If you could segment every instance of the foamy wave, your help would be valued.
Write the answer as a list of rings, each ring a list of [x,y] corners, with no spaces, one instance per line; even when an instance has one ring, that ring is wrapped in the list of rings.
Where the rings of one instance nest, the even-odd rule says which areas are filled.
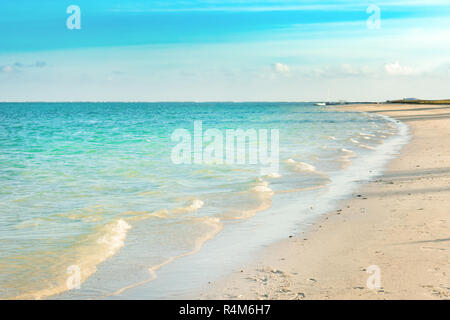
[[[161,219],[168,218],[169,213],[167,209],[164,208],[164,209],[152,212],[144,211],[146,212],[130,211],[126,212],[125,214],[129,215],[131,217],[127,217],[128,222],[129,221],[138,221],[145,220],[151,218],[159,218]]]
[[[363,144],[357,140],[352,138],[351,138],[348,140],[355,144],[362,148],[363,148],[371,150],[375,150],[375,148],[367,145]]]
[[[192,201],[192,204],[187,208],[193,211],[197,210],[203,207],[204,206],[204,202],[200,200],[196,199]]]
[[[349,159],[355,157],[355,155],[353,151],[343,148],[339,150],[343,153],[345,153],[339,159],[341,166],[342,169],[347,169],[352,163]]]
[[[304,162],[299,162],[295,164],[295,169],[296,171],[300,171],[315,172],[316,170],[317,169],[313,166]]]
[[[359,133],[360,136],[375,137],[377,136],[373,134],[363,133]]]
[[[187,254],[192,254],[200,250],[204,243],[214,238],[218,233],[222,231],[223,227],[223,225],[220,219],[216,217],[203,217],[201,221],[212,228],[210,232],[206,233],[203,237],[196,239],[196,245],[194,249],[194,250]]]
[[[120,218],[116,223],[114,223],[110,226],[110,230],[103,236],[97,240],[97,244],[107,245],[107,255],[105,259],[113,255],[122,247],[123,247],[127,232],[131,227],[127,222]]]
[[[328,136],[328,139],[331,140],[337,140],[337,138],[333,136]]]
[[[76,267],[81,271],[81,284],[97,271],[97,266],[117,253],[124,245],[127,233],[131,227],[124,219],[119,219],[107,225],[102,228],[102,235],[95,241],[88,245],[80,247],[78,259],[67,265],[67,270],[74,265]],[[38,300],[64,292],[70,289],[67,284],[67,274],[63,273],[57,277],[58,285],[53,285],[46,289],[28,293],[14,298],[19,300],[28,299],[34,299]]]
[[[160,218],[166,218],[168,215],[168,211],[167,209],[163,209],[158,211],[157,211],[151,214],[153,216]]]
[[[375,150],[375,148],[364,144],[359,144],[360,147],[363,148],[370,150]]]
[[[270,178],[280,178],[281,176],[279,173],[275,172],[271,172],[267,174],[266,173],[265,177]]]
[[[354,155],[354,152],[350,150],[343,148],[342,147],[341,151],[349,155]]]
[[[293,165],[293,170],[299,172],[307,172],[314,173],[319,175],[328,176],[326,173],[321,172],[317,170],[314,166],[304,162],[299,161],[299,162],[296,161],[292,159],[289,159],[285,161],[288,162],[286,163]]]
[[[245,205],[239,206],[227,211],[220,215],[222,220],[241,220],[248,219],[254,216],[259,212],[270,208],[272,204],[272,197],[274,196],[275,192],[269,187],[269,183],[261,178],[257,178],[257,183],[248,190],[241,193],[240,195],[248,198],[250,206]]]
[[[183,213],[192,212],[198,210],[204,206],[204,202],[198,199],[194,199],[188,206],[180,208],[173,209],[171,212],[174,213]]]
[[[266,186],[262,185],[259,185],[254,187],[253,186],[252,190],[258,192],[264,192],[273,193],[273,190]]]
[[[259,178],[258,177],[259,184],[255,186],[252,189],[252,191],[258,192],[262,192],[273,193],[273,191],[270,187],[269,189],[269,184],[268,182],[263,180]]]

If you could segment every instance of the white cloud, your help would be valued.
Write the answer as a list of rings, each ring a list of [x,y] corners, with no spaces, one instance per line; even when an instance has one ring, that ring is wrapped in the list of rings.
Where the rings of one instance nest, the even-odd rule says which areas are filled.
[[[274,67],[274,70],[278,73],[289,73],[290,69],[287,65],[286,65],[278,62],[276,63],[275,63],[273,67]]]
[[[388,73],[390,75],[411,75],[416,73],[416,72],[412,67],[406,66],[401,65],[398,61],[393,62],[395,63],[389,63],[385,64],[384,68],[387,74]]]

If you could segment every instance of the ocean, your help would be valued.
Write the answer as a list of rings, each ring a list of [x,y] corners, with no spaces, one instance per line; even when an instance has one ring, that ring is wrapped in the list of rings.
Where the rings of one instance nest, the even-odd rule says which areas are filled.
[[[381,174],[388,160],[395,156],[408,138],[408,128],[403,124],[381,115],[342,111],[337,108],[306,103],[185,103],[0,103],[0,299],[70,299],[137,298],[160,299],[185,297],[248,260],[266,245],[304,231],[319,216],[333,209],[339,201],[352,195],[359,185]],[[245,153],[239,153],[239,141],[229,144],[228,130],[240,130],[250,135],[241,141]]]

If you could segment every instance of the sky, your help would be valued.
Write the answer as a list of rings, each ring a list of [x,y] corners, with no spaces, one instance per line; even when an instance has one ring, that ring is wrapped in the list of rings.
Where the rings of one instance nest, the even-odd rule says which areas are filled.
[[[182,0],[69,0],[0,0],[0,101],[336,101],[380,101],[409,97],[429,99],[450,98],[450,0],[376,0],[367,2],[358,0],[323,1],[301,0]],[[72,4],[81,11],[79,17],[67,10]]]

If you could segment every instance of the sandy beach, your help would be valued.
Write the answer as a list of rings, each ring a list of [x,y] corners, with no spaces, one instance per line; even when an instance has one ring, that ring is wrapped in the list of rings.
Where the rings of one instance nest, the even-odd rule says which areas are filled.
[[[450,299],[450,293],[450,138],[450,105],[417,105],[384,104],[380,105],[355,105],[340,107],[347,110],[373,112],[396,118],[410,126],[411,142],[403,148],[400,155],[389,164],[383,176],[364,186],[348,200],[342,202],[336,211],[324,215],[307,231],[294,236],[286,234],[286,240],[274,244],[264,249],[255,261],[236,270],[229,276],[211,284],[198,296],[203,299]],[[379,270],[380,287],[369,289],[366,280],[374,275],[372,270]]]

